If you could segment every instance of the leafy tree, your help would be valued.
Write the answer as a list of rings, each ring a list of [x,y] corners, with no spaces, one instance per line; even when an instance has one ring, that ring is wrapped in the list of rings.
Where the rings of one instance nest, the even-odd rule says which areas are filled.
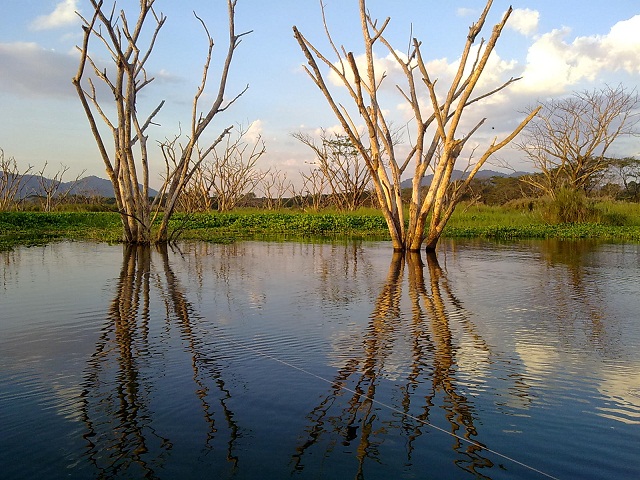
[[[520,176],[493,176],[489,178],[475,179],[470,183],[468,195],[463,199],[468,200],[474,199],[488,205],[503,205],[511,201],[523,198],[534,196],[533,189],[528,185],[523,183]]]
[[[640,159],[630,157],[619,159],[612,159],[610,163],[609,168],[615,181],[621,182],[623,188],[619,193],[621,199],[637,202],[640,201]]]

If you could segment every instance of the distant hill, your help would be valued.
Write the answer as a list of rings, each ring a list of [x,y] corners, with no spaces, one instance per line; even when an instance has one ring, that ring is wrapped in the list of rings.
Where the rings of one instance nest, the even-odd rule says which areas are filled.
[[[112,185],[110,181],[96,176],[89,176],[79,179],[75,186],[73,181],[66,182],[62,182],[58,190],[60,192],[65,192],[71,187],[71,194],[90,196],[99,196],[107,198],[114,198],[114,193]],[[36,175],[25,175],[21,187],[18,197],[20,198],[43,195],[46,193],[40,185],[49,185],[53,180]],[[150,197],[159,194],[156,190],[149,188]]]
[[[493,177],[519,177],[528,173],[524,172],[515,172],[510,174],[489,170],[480,170],[475,176],[474,178],[481,179],[485,179]],[[454,170],[452,174],[452,180],[458,180],[467,178],[467,173],[459,170]],[[431,174],[425,176],[422,180],[421,185],[425,186],[430,185],[433,179],[433,175]],[[412,184],[412,179],[408,179],[401,182],[401,188],[411,188]]]

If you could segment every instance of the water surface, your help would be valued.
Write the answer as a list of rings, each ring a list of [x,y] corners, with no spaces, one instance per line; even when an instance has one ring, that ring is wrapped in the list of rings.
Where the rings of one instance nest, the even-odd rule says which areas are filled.
[[[639,246],[549,241],[502,244],[483,242],[443,242],[437,256],[394,256],[388,243],[341,242],[324,244],[246,242],[230,245],[191,243],[164,250],[82,243],[60,243],[0,253],[0,461],[3,478],[339,478],[632,479],[640,477],[640,395]]]

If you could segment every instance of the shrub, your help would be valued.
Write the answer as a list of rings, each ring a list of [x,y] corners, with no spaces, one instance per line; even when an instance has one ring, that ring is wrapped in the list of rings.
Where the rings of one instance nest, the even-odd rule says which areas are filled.
[[[540,206],[545,203],[538,198],[526,197],[510,200],[504,204],[504,208],[520,211],[531,212],[540,207]]]
[[[624,226],[629,224],[629,218],[625,215],[621,213],[617,212],[606,212],[601,215],[601,223],[606,225],[617,226]]]
[[[543,211],[543,215],[549,223],[574,223],[597,222],[601,219],[599,213],[588,199],[583,191],[567,188],[562,188],[556,194],[555,198],[547,202]]]

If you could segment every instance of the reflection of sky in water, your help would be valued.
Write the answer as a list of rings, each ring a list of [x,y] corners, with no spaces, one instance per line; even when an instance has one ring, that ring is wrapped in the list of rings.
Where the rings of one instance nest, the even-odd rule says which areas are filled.
[[[528,383],[542,388],[581,379],[582,389],[600,392],[607,406],[596,406],[594,413],[625,423],[636,423],[640,417],[640,397],[633,392],[640,387],[639,360],[640,331],[637,312],[640,305],[640,282],[636,281],[640,246],[634,245],[600,245],[587,243],[567,242],[562,248],[553,242],[531,242],[531,247],[525,242],[515,249],[508,246],[479,251],[460,249],[447,254],[452,280],[462,293],[461,298],[472,297],[464,303],[474,314],[474,319],[489,341],[504,351],[514,351],[522,363]]]
[[[616,420],[631,424],[640,425],[640,363],[633,365],[629,365],[621,367],[613,367],[603,372],[602,381],[598,388],[602,394],[608,397],[610,404],[599,408],[601,415]]]
[[[144,289],[132,311],[137,323],[145,314],[149,321],[144,334],[136,330],[130,347],[142,356],[124,371],[136,376],[144,419],[137,434],[148,432],[161,446],[158,461],[179,445],[185,434],[163,437],[163,426],[183,423],[225,451],[230,437],[237,455],[256,460],[262,456],[248,448],[278,431],[284,441],[272,447],[274,456],[288,454],[285,439],[314,439],[296,458],[301,466],[325,455],[342,468],[349,468],[347,458],[369,420],[372,427],[367,455],[389,448],[400,463],[405,443],[421,452],[434,448],[428,428],[388,412],[380,405],[371,409],[361,397],[331,390],[338,382],[375,398],[459,434],[469,433],[492,448],[507,451],[566,472],[593,454],[574,437],[588,442],[591,434],[617,452],[599,461],[633,467],[634,452],[621,446],[634,431],[620,429],[640,423],[640,337],[637,316],[640,287],[637,281],[638,246],[556,245],[547,241],[512,245],[444,243],[437,257],[442,270],[435,282],[425,264],[423,286],[409,281],[407,267],[395,279],[388,244],[285,244],[245,242],[232,245],[186,244],[180,253],[170,251],[167,265],[154,252],[148,273],[149,309],[143,316]],[[114,340],[108,309],[122,283],[122,246],[62,243],[1,254],[4,272],[0,293],[0,402],[3,408],[22,402],[26,418],[0,413],[11,439],[19,438],[25,422],[39,422],[36,412],[49,412],[74,425],[65,444],[82,450],[83,402],[89,402],[94,418],[117,390],[112,382],[126,349]],[[452,452],[449,440],[441,438],[442,462],[451,466],[469,453]],[[332,438],[349,418],[359,420],[348,429],[348,441]],[[202,412],[216,420],[217,437],[209,426],[201,432]],[[484,457],[469,454],[464,469],[477,467]],[[562,442],[563,460],[552,460],[555,443]],[[294,365],[328,380],[327,384],[287,365]],[[270,430],[259,411],[279,424]],[[190,405],[169,422],[177,405]],[[495,468],[482,472],[503,479]]]
[[[105,313],[104,308],[112,296],[105,283],[117,276],[122,260],[122,248],[101,245],[85,244],[81,248],[71,243],[55,243],[42,247],[33,247],[0,253],[3,260],[6,278],[10,275],[10,279],[0,291],[0,315],[2,374],[12,374],[25,381],[20,386],[28,392],[40,390],[48,392],[52,397],[51,404],[58,407],[63,417],[74,418],[78,415],[70,406],[77,401],[81,389],[75,369],[84,363],[93,350],[96,336]],[[73,352],[72,358],[64,358],[68,352]]]

